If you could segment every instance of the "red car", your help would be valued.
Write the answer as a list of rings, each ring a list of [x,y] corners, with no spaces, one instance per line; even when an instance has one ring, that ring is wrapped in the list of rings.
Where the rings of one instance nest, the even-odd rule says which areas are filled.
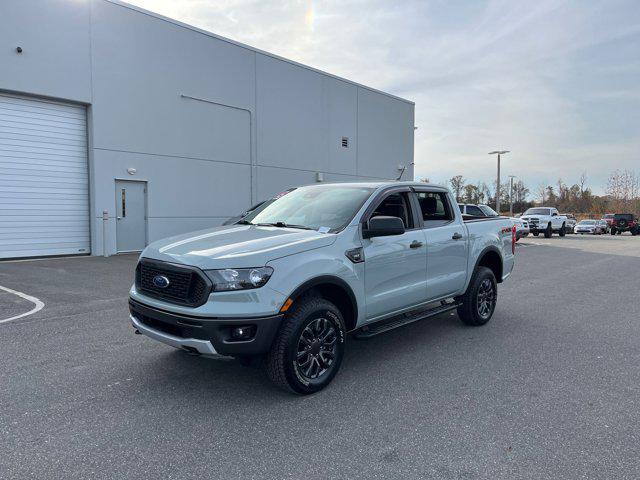
[[[615,214],[604,214],[601,219],[606,221],[609,228],[610,230],[611,228]]]
[[[615,214],[611,226],[611,235],[620,234],[625,231],[629,231],[634,236],[640,233],[640,226],[635,215],[631,214]]]

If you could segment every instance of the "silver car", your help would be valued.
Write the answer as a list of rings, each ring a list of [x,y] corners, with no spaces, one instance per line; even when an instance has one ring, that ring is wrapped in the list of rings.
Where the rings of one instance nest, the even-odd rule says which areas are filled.
[[[603,227],[598,223],[600,221],[596,220],[586,219],[587,220],[582,220],[575,225],[574,229],[574,233],[579,234],[591,234],[595,235],[604,233]]]

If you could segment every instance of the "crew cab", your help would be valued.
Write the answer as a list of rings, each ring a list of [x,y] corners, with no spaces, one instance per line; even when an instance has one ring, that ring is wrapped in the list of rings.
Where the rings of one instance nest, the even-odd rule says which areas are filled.
[[[130,320],[136,332],[193,354],[214,357],[221,355],[264,364],[269,378],[277,385],[299,394],[310,394],[323,388],[335,377],[343,358],[349,332],[364,339],[428,317],[455,310],[463,323],[472,326],[484,325],[492,318],[497,300],[497,284],[508,278],[514,266],[515,230],[510,219],[500,218],[464,220],[450,192],[442,186],[409,182],[319,184],[297,188],[259,210],[250,213],[235,224],[172,237],[150,244],[140,256],[129,300]]]
[[[538,236],[542,232],[546,238],[550,238],[554,232],[558,233],[561,237],[565,237],[566,231],[567,217],[559,214],[558,209],[551,207],[534,207],[525,211],[521,218],[528,222],[530,231],[534,236]]]

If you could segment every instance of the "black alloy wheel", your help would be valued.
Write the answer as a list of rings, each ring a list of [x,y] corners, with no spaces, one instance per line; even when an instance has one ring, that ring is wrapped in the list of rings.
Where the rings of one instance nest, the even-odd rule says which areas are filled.
[[[325,318],[321,317],[308,324],[300,334],[298,342],[296,358],[297,370],[306,380],[316,380],[329,372],[335,363],[337,352],[337,332],[332,323]]]
[[[485,278],[481,283],[478,290],[476,303],[478,315],[482,320],[488,320],[491,316],[495,307],[497,297],[493,282],[489,278]]]

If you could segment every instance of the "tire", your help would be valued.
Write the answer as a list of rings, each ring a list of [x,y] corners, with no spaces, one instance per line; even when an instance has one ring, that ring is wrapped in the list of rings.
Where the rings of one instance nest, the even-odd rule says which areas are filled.
[[[548,225],[544,232],[544,237],[547,238],[551,238],[552,236],[553,231],[551,225],[552,224],[548,224]]]
[[[474,273],[467,290],[462,297],[462,303],[457,309],[458,316],[464,324],[471,326],[480,326],[486,324],[491,318],[495,310],[495,306],[497,301],[497,284],[496,279],[492,271],[488,268],[479,266]],[[489,297],[486,293],[490,293]],[[482,303],[479,302],[482,298]]]
[[[563,223],[559,232],[559,235],[560,237],[564,237],[566,234],[565,224]]]
[[[612,236],[616,234],[616,232],[615,228],[612,228],[610,231],[610,233]]]
[[[524,232],[523,237],[528,237],[529,233],[525,233]]]
[[[266,359],[267,375],[274,384],[283,389],[297,394],[306,395],[320,391],[330,383],[339,370],[344,354],[346,331],[342,314],[334,304],[318,296],[305,296],[298,300],[290,312],[285,317]]]
[[[533,236],[538,237],[539,236],[539,232],[533,232]]]

